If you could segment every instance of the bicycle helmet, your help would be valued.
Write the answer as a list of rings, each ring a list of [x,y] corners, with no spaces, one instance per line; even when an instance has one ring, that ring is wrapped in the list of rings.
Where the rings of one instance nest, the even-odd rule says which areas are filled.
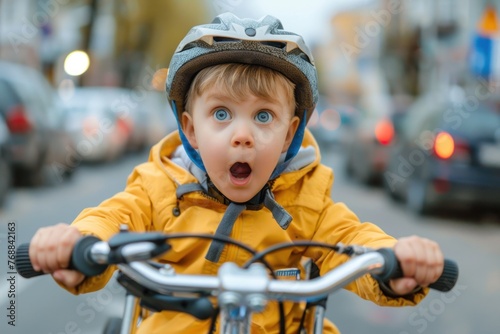
[[[217,16],[211,23],[193,27],[179,44],[171,60],[166,81],[166,89],[170,103],[178,122],[180,135],[185,148],[192,161],[205,172],[203,164],[199,155],[189,144],[182,131],[180,124],[181,115],[184,110],[186,94],[192,81],[198,72],[207,67],[227,63],[253,64],[268,67],[281,73],[295,84],[295,97],[297,104],[296,114],[301,120],[300,124],[285,157],[285,163],[277,167],[272,177],[279,175],[285,168],[287,163],[298,153],[303,137],[306,124],[314,109],[318,99],[317,74],[312,55],[301,36],[284,30],[282,24],[277,18],[268,15],[258,20],[248,19],[241,19],[231,13],[225,13]]]

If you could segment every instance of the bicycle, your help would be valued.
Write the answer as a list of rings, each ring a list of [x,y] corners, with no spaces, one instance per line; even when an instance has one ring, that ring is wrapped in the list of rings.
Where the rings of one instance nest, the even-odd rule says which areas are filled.
[[[93,236],[85,236],[78,241],[73,250],[70,268],[77,270],[88,276],[100,275],[109,265],[117,265],[119,272],[117,280],[127,291],[125,306],[121,324],[115,322],[112,326],[116,333],[127,334],[133,333],[147,311],[157,312],[164,310],[184,312],[202,320],[212,319],[210,333],[214,331],[216,318],[220,315],[220,333],[238,333],[245,334],[250,333],[251,313],[263,311],[268,301],[301,301],[307,303],[301,325],[300,333],[322,333],[327,296],[365,274],[370,274],[380,281],[385,282],[402,276],[401,269],[392,249],[384,248],[376,250],[360,246],[339,244],[333,245],[308,241],[279,244],[259,252],[230,238],[203,234],[192,234],[134,233],[123,230],[105,242]],[[221,265],[217,276],[176,274],[171,265],[150,261],[171,248],[167,240],[188,237],[211,239],[236,245],[250,252],[254,256],[241,267],[230,262]],[[348,261],[321,276],[314,270],[314,264],[307,262],[311,278],[307,280],[279,280],[264,258],[269,253],[291,246],[305,246],[326,247],[351,257]],[[443,274],[430,288],[444,292],[451,290],[456,284],[458,277],[458,265],[453,261],[446,258]],[[23,277],[29,278],[45,274],[33,270],[29,257],[29,244],[22,244],[17,248],[16,259],[17,272]],[[285,334],[283,312],[279,315],[281,332]],[[305,330],[304,322],[307,311],[311,316],[311,322]],[[211,300],[212,296],[217,298],[217,307]]]

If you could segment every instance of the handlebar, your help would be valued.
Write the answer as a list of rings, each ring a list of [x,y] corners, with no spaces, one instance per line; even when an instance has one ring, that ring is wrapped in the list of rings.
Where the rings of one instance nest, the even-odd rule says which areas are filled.
[[[69,268],[77,270],[87,276],[95,276],[100,274],[111,264],[117,264],[122,272],[142,285],[159,293],[204,291],[211,294],[216,294],[219,289],[230,290],[246,290],[255,289],[258,279],[254,276],[249,283],[242,283],[248,279],[250,271],[229,263],[222,265],[218,276],[168,274],[145,262],[167,251],[170,247],[166,241],[168,237],[161,233],[118,233],[106,243],[93,236],[85,236],[78,241],[73,250]],[[329,294],[359,277],[369,273],[379,281],[386,282],[392,279],[402,277],[402,271],[393,250],[388,248],[373,250],[359,247],[357,256],[320,277],[309,281],[285,281],[271,279],[267,273],[259,275],[268,279],[262,282],[261,290],[274,300],[302,300],[315,299]],[[454,261],[446,259],[441,277],[428,287],[439,291],[446,292],[453,288],[458,278],[458,266]],[[29,244],[22,244],[18,248],[16,256],[16,267],[18,272],[22,277],[29,278],[45,274],[33,269],[29,257]],[[237,282],[238,287],[227,287],[230,282]],[[239,276],[237,280],[230,280],[225,277]]]
[[[69,268],[79,271],[87,276],[95,276],[101,274],[109,265],[116,264],[120,270],[117,280],[132,295],[139,298],[142,307],[155,311],[167,310],[189,314],[201,320],[212,319],[212,330],[215,317],[220,309],[221,327],[232,332],[250,333],[249,321],[251,312],[262,312],[269,300],[277,301],[280,305],[284,301],[303,301],[313,304],[323,301],[330,294],[365,274],[370,274],[380,282],[387,283],[390,279],[402,277],[402,271],[393,250],[388,248],[375,250],[354,245],[346,246],[341,244],[333,245],[303,241],[293,243],[276,245],[258,253],[249,247],[230,238],[207,235],[167,235],[160,233],[127,233],[116,234],[108,242],[104,242],[93,236],[82,237],[76,244],[72,252]],[[242,268],[230,261],[221,265],[217,276],[176,274],[174,269],[170,265],[149,261],[153,258],[170,249],[167,239],[193,237],[212,239],[236,244],[254,255]],[[274,277],[272,269],[264,259],[265,255],[282,248],[306,244],[310,246],[326,247],[340,253],[354,257],[323,275],[309,280],[297,281],[280,280],[270,277],[269,270]],[[446,259],[441,277],[428,287],[445,292],[451,290],[455,285],[458,278],[458,265],[453,261]],[[18,273],[26,279],[44,274],[33,269],[29,256],[29,244],[21,244],[17,250],[15,262]],[[284,312],[280,312],[280,334],[285,332]],[[321,333],[323,328],[321,319],[316,326],[315,320],[314,333]],[[214,308],[209,296],[215,296],[218,300],[218,309]]]

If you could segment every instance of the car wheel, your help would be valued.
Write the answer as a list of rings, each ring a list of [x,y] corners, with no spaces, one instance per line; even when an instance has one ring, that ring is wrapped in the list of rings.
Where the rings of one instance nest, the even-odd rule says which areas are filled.
[[[45,166],[42,164],[30,169],[24,168],[19,168],[16,173],[16,181],[20,186],[36,187],[41,186],[44,182],[44,178]]]
[[[356,169],[355,168],[356,178],[363,184],[368,185],[372,185],[376,184],[376,177],[368,165],[363,165]]]
[[[354,175],[354,169],[352,159],[350,154],[348,154],[346,159],[345,166],[345,171],[347,176],[349,177],[353,177]]]
[[[345,165],[346,175],[363,184],[370,185],[372,182],[373,178],[368,166],[364,164],[360,163],[360,161],[355,161],[352,152],[350,152],[347,157]]]
[[[34,166],[26,167],[27,166],[18,167],[15,171],[15,183],[21,186],[33,187],[37,187],[43,185],[45,180],[45,176],[47,156],[47,152],[45,150],[40,153]]]
[[[431,211],[431,206],[427,199],[428,187],[428,183],[424,181],[418,180],[411,180],[408,187],[407,194],[407,206],[410,211],[418,215],[428,215]]]
[[[388,180],[383,175],[382,178],[382,185],[385,192],[389,197],[392,200],[396,202],[402,202],[403,200],[402,196],[401,195],[395,185],[390,185]]]
[[[0,160],[0,206],[2,206],[4,202],[7,195],[7,193],[11,183],[11,178],[10,167],[5,160]]]
[[[103,334],[120,334],[121,330],[122,323],[122,319],[118,317],[113,317],[108,320],[104,329]]]
[[[351,174],[353,178],[360,183],[364,185],[372,186],[377,184],[377,178],[370,165],[365,161],[360,161],[359,160],[355,163],[351,161],[351,165],[350,167],[352,170]]]

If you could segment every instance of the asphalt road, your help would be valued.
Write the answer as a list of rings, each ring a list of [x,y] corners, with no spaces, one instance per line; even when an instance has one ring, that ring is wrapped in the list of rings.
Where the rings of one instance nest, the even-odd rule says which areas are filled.
[[[416,234],[438,240],[447,257],[457,260],[461,273],[456,288],[446,294],[433,292],[418,307],[396,308],[382,308],[361,299],[355,295],[340,291],[329,298],[328,317],[334,321],[343,333],[400,334],[426,333],[433,334],[449,333],[462,334],[496,334],[500,332],[500,245],[500,218],[490,213],[475,214],[468,216],[452,216],[418,218],[407,213],[402,206],[394,203],[386,197],[381,189],[361,186],[345,178],[342,168],[342,154],[337,150],[326,147],[323,151],[323,162],[333,167],[336,172],[336,179],[332,194],[333,200],[345,202],[362,220],[376,222],[388,233],[397,237]],[[36,189],[15,189],[9,197],[6,207],[0,213],[0,308],[2,313],[0,319],[0,333],[82,334],[87,333],[100,333],[109,316],[118,316],[122,313],[123,291],[115,283],[98,292],[80,296],[73,296],[56,285],[50,277],[40,277],[28,280],[10,273],[8,265],[9,229],[15,230],[16,244],[28,241],[38,228],[60,222],[70,222],[85,207],[95,205],[124,187],[126,178],[134,166],[148,157],[146,152],[138,155],[128,156],[116,163],[106,165],[82,166],[68,183],[55,180],[53,186]],[[16,293],[14,298],[9,291]]]

